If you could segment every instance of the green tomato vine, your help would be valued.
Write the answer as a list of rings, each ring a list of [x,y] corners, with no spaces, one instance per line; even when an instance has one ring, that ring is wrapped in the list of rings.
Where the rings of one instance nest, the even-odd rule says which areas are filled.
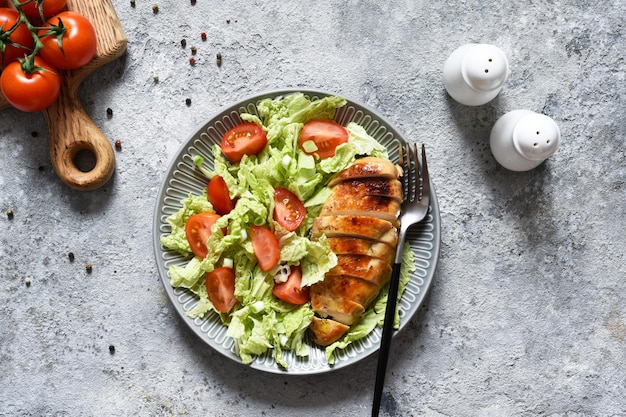
[[[43,0],[31,0],[21,3],[17,0],[10,0],[19,14],[19,18],[10,30],[4,31],[4,27],[0,27],[0,53],[3,58],[7,44],[27,50],[28,48],[10,40],[10,36],[22,24],[27,27],[33,39],[33,47],[31,53],[22,58],[18,58],[22,69],[26,75],[38,71],[48,71],[50,70],[35,65],[34,60],[40,51],[44,46],[40,38],[47,36],[56,36],[60,48],[63,52],[62,39],[67,30],[64,26],[60,18],[57,25],[36,26],[32,24],[22,9],[23,6],[32,2],[36,3],[42,22],[46,22],[47,20],[44,15],[43,8]],[[41,35],[38,32],[45,30]]]

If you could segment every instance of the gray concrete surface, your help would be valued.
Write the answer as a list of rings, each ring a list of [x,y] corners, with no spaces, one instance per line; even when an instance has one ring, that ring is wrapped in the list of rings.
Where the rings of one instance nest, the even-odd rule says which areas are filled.
[[[47,128],[42,116],[6,109],[0,115],[0,416],[369,416],[376,361],[376,354],[351,367],[318,376],[294,377],[262,373],[224,360],[184,327],[165,294],[155,266],[151,227],[156,194],[169,162],[182,142],[221,107],[261,91],[292,86],[322,89],[360,101],[376,109],[410,139],[426,143],[442,216],[442,249],[434,285],[421,312],[394,342],[382,413],[388,416],[626,416],[626,231],[625,4],[622,0],[450,1],[324,1],[313,2],[172,0],[139,1],[113,0],[129,41],[127,55],[90,76],[80,90],[87,111],[112,142],[120,140],[115,176],[106,186],[91,192],[74,191],[58,181],[49,160]],[[503,113],[520,108],[542,112],[557,121],[564,137],[555,156],[533,171],[515,174],[500,167],[491,156],[487,137],[493,124]],[[512,71],[499,97],[484,106],[468,108],[448,97],[441,82],[443,62],[456,47],[469,42],[493,43],[506,51]],[[189,66],[190,46],[197,46],[196,66]],[[222,53],[222,67],[215,65],[216,53]]]

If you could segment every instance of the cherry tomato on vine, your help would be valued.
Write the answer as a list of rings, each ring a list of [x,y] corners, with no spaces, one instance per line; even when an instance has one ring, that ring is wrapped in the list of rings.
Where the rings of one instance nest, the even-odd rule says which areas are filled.
[[[250,236],[254,252],[261,270],[266,272],[272,269],[278,264],[280,256],[280,248],[278,240],[270,230],[261,226],[252,225],[250,229]]]
[[[302,271],[300,266],[291,266],[291,272],[286,282],[275,283],[272,292],[278,298],[290,304],[301,305],[306,303],[310,298],[310,287],[302,287]]]
[[[66,5],[66,0],[35,0],[31,1],[27,0],[18,0],[21,5],[22,10],[31,22],[42,22],[39,7],[41,6],[45,18],[50,18],[63,10]],[[2,0],[0,0],[1,5]]]
[[[236,163],[240,162],[244,155],[256,155],[263,151],[267,143],[267,138],[262,128],[254,122],[248,122],[236,126],[225,133],[221,142],[221,148],[223,153],[231,162]]]
[[[75,69],[86,65],[93,57],[96,51],[97,43],[95,29],[89,20],[80,14],[72,11],[66,11],[58,14],[47,21],[44,29],[39,30],[38,35],[43,43],[43,47],[39,52],[40,56],[45,60],[58,68],[65,69]],[[56,28],[63,28],[64,32],[60,40],[54,32],[60,29]]]
[[[54,102],[57,98],[59,94],[61,86],[61,77],[57,69],[53,67],[39,57],[35,57],[33,63],[35,68],[25,71],[19,61],[14,61],[5,67],[0,76],[0,88],[7,101],[13,106],[18,109],[27,112],[36,112],[44,109]]]
[[[4,44],[4,53],[0,58],[0,69],[18,58],[22,58],[31,52],[33,45],[33,38],[27,26],[22,23],[9,35],[7,32],[14,27],[19,20],[19,13],[14,10],[6,8],[0,8],[0,53]]]
[[[220,216],[214,213],[199,213],[189,217],[185,226],[186,238],[194,254],[201,258],[206,258],[208,251],[206,244],[212,233],[212,227],[220,217]]]
[[[215,309],[222,313],[226,313],[232,309],[238,302],[234,295],[235,289],[235,273],[233,269],[228,267],[220,267],[206,274],[205,279],[205,283],[209,300],[214,305]]]
[[[275,202],[273,217],[280,225],[289,231],[294,231],[301,225],[305,218],[306,214],[306,209],[304,205],[297,196],[287,189],[278,187],[280,188],[275,188],[274,195],[274,204]]]
[[[214,210],[219,214],[226,215],[235,207],[235,201],[230,198],[230,192],[228,186],[223,178],[216,174],[210,181],[207,187],[207,194],[208,200],[212,205]]]
[[[317,155],[320,159],[324,159],[334,156],[336,147],[348,141],[348,132],[342,125],[330,120],[312,120],[304,125],[301,131],[299,142],[303,151],[308,154],[313,155]],[[308,150],[310,146],[314,150]]]

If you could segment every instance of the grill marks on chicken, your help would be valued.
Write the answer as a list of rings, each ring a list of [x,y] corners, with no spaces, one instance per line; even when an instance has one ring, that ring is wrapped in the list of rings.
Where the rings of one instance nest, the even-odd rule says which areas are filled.
[[[400,210],[401,201],[393,196],[387,196],[383,193],[390,194],[392,190],[386,180],[381,180],[369,181],[369,185],[365,181],[355,180],[344,183],[340,183],[333,187],[330,195],[321,212],[321,216],[349,214],[348,215],[370,216],[382,219],[388,221],[395,227],[399,226],[398,217]]]
[[[364,312],[390,278],[391,268],[397,245],[400,208],[402,197],[402,186],[398,178],[398,169],[392,162],[381,158],[367,157],[356,160],[352,165],[333,177],[329,184],[332,188],[331,194],[322,209],[320,216],[315,220],[310,237],[316,239],[325,234],[332,250],[337,255],[338,264],[326,274],[325,279],[311,287],[311,305],[316,314],[310,326],[313,342],[325,346],[337,340],[349,330],[350,326],[358,323]]]

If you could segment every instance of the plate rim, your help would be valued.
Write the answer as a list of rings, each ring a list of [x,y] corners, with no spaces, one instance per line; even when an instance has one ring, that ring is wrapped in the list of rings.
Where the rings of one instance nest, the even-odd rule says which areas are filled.
[[[409,143],[400,132],[375,110],[345,95],[333,93],[319,89],[305,88],[286,88],[266,90],[255,94],[247,95],[240,99],[222,107],[207,118],[205,122],[199,124],[180,144],[175,154],[171,159],[159,183],[159,187],[153,212],[153,249],[159,277],[170,302],[180,318],[194,334],[207,345],[222,355],[246,367],[265,372],[292,376],[315,375],[338,370],[353,365],[378,352],[380,346],[379,339],[372,348],[363,352],[355,359],[342,361],[338,357],[334,364],[321,369],[301,370],[297,372],[291,372],[276,365],[271,368],[261,364],[257,364],[257,358],[248,364],[244,364],[240,357],[225,349],[218,349],[208,342],[206,332],[201,331],[201,326],[196,324],[195,320],[205,321],[207,319],[193,319],[187,315],[181,304],[174,301],[178,299],[176,289],[171,284],[167,269],[160,259],[163,253],[163,248],[160,242],[161,231],[162,203],[167,193],[169,179],[189,147],[193,145],[194,140],[199,139],[202,133],[207,131],[207,127],[223,116],[251,103],[255,104],[264,99],[272,99],[302,92],[306,96],[315,96],[319,97],[334,96],[344,98],[348,104],[356,105],[377,118],[399,140]],[[423,292],[413,314],[400,323],[400,328],[393,334],[394,338],[404,329],[413,316],[418,312],[430,290],[438,264],[441,244],[441,223],[439,205],[432,179],[430,179],[431,190],[430,212],[434,238],[429,242],[433,245],[432,251],[431,266],[424,283],[419,290]],[[381,329],[377,327],[372,331],[380,333]]]

